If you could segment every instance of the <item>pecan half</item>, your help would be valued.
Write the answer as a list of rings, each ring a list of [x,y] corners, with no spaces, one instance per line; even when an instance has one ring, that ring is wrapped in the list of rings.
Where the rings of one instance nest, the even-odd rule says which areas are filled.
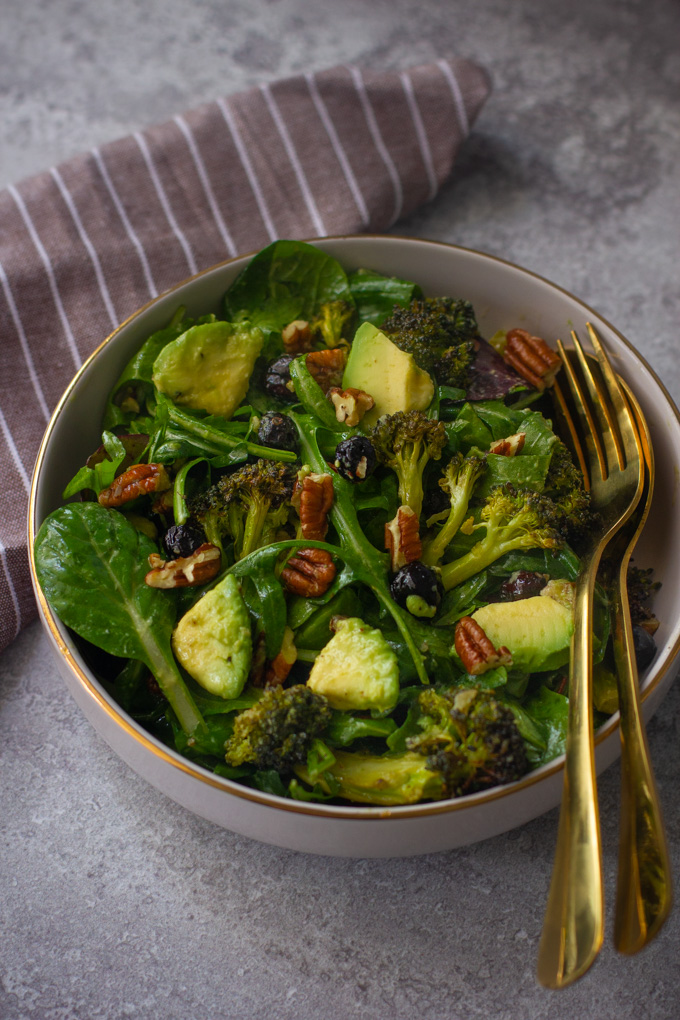
[[[522,451],[524,446],[527,433],[521,432],[492,442],[489,448],[489,452],[493,454],[505,456],[514,456]]]
[[[284,683],[297,658],[297,650],[294,643],[294,635],[292,630],[286,626],[280,651],[268,665],[265,676],[265,686],[279,686]]]
[[[169,489],[172,484],[165,468],[162,464],[152,463],[134,465],[117,477],[110,486],[99,492],[98,501],[103,507],[116,507],[144,495]]]
[[[300,354],[310,350],[312,336],[309,323],[305,320],[295,320],[287,325],[282,331],[282,340],[287,354]]]
[[[332,387],[340,387],[346,361],[346,348],[333,348],[309,353],[306,358],[305,363],[308,370],[325,393]]]
[[[166,589],[201,585],[214,578],[220,570],[221,554],[219,548],[209,543],[205,543],[189,556],[168,561],[164,561],[158,554],[150,554],[149,559],[149,564],[152,569],[146,574],[145,580],[146,584],[152,587]]]
[[[304,538],[316,541],[321,541],[325,538],[328,528],[327,515],[332,505],[334,496],[333,482],[330,474],[310,473],[296,483],[296,488],[293,495],[293,504],[298,507],[301,525],[301,533]]]
[[[390,553],[391,568],[394,573],[408,563],[420,559],[422,555],[422,546],[419,534],[419,517],[408,504],[400,506],[394,519],[385,525],[384,534],[385,549]]]
[[[368,410],[374,407],[375,402],[372,396],[364,391],[352,387],[345,389],[338,387],[331,387],[327,394],[334,406],[337,421],[352,426],[357,426]]]
[[[311,548],[303,548],[298,550],[296,554],[289,559],[286,566],[281,573],[281,577],[287,590],[305,597],[318,597],[326,592],[335,578],[336,569],[329,551]]]
[[[541,338],[533,336],[523,329],[517,328],[508,331],[503,357],[521,376],[537,389],[542,390],[552,385],[554,379],[562,364],[559,356]]]
[[[495,649],[492,643],[481,626],[471,617],[467,616],[460,619],[456,625],[454,639],[454,647],[467,672],[473,676],[477,676],[496,666],[503,665],[510,665],[512,661],[511,654],[505,646]]]

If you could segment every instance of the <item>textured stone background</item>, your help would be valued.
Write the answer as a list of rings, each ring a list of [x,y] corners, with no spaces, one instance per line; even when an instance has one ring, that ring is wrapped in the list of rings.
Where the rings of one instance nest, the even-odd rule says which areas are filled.
[[[572,1018],[677,1020],[679,1013],[678,911],[655,942],[637,959],[617,957],[609,939],[593,971],[571,990],[549,994],[536,985],[534,971],[556,831],[556,811],[507,835],[455,852],[408,860],[356,861],[310,857],[259,845],[195,818],[147,786],[110,752],[71,702],[37,627],[32,627],[0,658],[0,926],[0,1018],[14,1020],[222,1017],[237,1020],[413,1020],[535,1020]],[[680,11],[675,0],[538,3],[530,0],[306,0],[120,0],[108,6],[84,0],[3,0],[0,10],[0,187],[92,146],[260,80],[349,60],[376,67],[400,66],[454,53],[475,57],[491,71],[496,89],[460,159],[455,177],[435,202],[395,228],[399,232],[451,241],[501,255],[546,275],[596,307],[641,349],[678,401],[677,326],[680,315],[680,54]],[[675,862],[680,854],[679,693],[674,688],[649,728]],[[616,867],[618,768],[613,766],[600,781],[606,889],[612,901]]]

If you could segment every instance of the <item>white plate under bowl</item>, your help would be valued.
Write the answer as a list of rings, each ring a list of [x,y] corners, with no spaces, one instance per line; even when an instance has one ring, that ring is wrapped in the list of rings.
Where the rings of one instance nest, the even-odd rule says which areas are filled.
[[[394,857],[439,851],[478,841],[518,826],[560,803],[563,759],[557,759],[514,784],[457,799],[387,809],[302,803],[268,795],[211,774],[160,743],[122,711],[93,676],[70,633],[53,614],[39,589],[32,558],[31,571],[43,625],[56,654],[59,668],[76,702],[110,747],[140,775],[188,810],[235,832],[279,846],[307,852],[352,857]],[[649,719],[674,679],[680,647],[680,515],[668,512],[675,505],[680,465],[680,419],[661,382],[636,351],[612,326],[573,296],[548,281],[505,261],[474,251],[420,239],[367,235],[314,241],[319,247],[337,258],[348,271],[360,267],[417,281],[428,295],[451,295],[472,300],[483,336],[518,325],[552,342],[591,321],[599,332],[618,371],[637,395],[650,426],[658,470],[653,506],[635,557],[640,565],[652,566],[662,586],[654,605],[661,624],[656,636],[658,653],[642,682],[644,714]],[[181,304],[191,317],[219,310],[223,294],[251,256],[222,263],[176,286],[135,313],[106,340],[81,368],[62,398],[48,426],[35,466],[29,513],[30,548],[42,520],[59,505],[62,488],[100,441],[101,414],[113,382],[147,336],[165,325]],[[618,717],[614,716],[596,734],[597,771],[606,768],[619,754]]]

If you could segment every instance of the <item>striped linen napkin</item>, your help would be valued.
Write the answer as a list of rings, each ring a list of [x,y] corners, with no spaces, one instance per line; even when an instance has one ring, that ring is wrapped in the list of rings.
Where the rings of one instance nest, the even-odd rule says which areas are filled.
[[[158,126],[100,147],[0,193],[0,339],[3,363],[0,393],[0,454],[4,509],[0,521],[0,651],[37,615],[29,576],[26,536],[27,499],[36,452],[53,408],[82,361],[124,319],[150,299],[190,275],[239,253],[255,250],[276,239],[383,231],[435,195],[450,173],[459,147],[490,91],[487,73],[467,60],[455,58],[398,72],[372,73],[352,66],[296,76],[213,102]]]

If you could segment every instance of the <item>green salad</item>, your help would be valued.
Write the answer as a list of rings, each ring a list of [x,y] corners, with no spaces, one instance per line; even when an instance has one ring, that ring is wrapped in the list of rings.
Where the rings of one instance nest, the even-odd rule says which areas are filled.
[[[277,241],[254,257],[227,291],[220,312],[191,320],[181,308],[165,328],[148,337],[114,385],[103,416],[101,445],[64,489],[64,504],[44,520],[35,543],[37,577],[54,612],[77,636],[96,676],[123,710],[172,748],[217,775],[281,796],[301,800],[390,806],[454,797],[513,781],[563,752],[566,729],[573,584],[579,573],[579,549],[593,521],[589,497],[567,447],[552,428],[550,386],[560,361],[544,342],[509,322],[506,331],[484,339],[466,296],[424,296],[417,282],[384,277],[368,268],[348,273],[330,255],[302,242]],[[615,682],[608,662],[609,614],[605,593],[596,595],[596,707],[605,714],[615,709]]]

